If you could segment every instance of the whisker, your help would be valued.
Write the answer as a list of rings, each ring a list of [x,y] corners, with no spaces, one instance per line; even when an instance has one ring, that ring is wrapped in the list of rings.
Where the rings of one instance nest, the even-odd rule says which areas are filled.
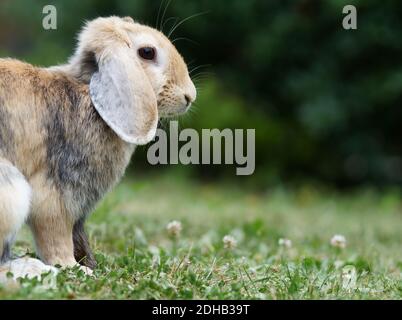
[[[205,65],[200,65],[191,69],[189,72],[189,74],[191,74],[195,71],[201,68],[210,67],[212,66],[209,64],[203,64]]]
[[[215,71],[211,70],[206,70],[208,71],[201,71],[195,74],[194,76],[200,75],[203,74],[215,74]]]
[[[192,78],[191,80],[196,84],[197,84],[197,85],[206,81],[207,80],[211,80],[212,78],[213,77],[209,77],[205,76],[205,77]]]
[[[205,82],[210,79],[202,79],[200,80],[194,81],[195,86],[198,88],[203,88],[203,85],[205,85]]]
[[[187,63],[187,65],[189,68],[192,67],[192,64],[195,63],[196,59],[195,59],[191,60],[191,61]]]
[[[198,76],[200,77],[192,78],[191,79],[192,81],[197,83],[198,84],[200,82],[202,82],[206,80],[212,79],[212,77],[210,76]]]
[[[167,5],[166,5],[164,10],[163,13],[160,24],[159,29],[160,31],[164,31],[161,28],[163,24],[163,21],[165,17],[165,15],[170,4],[172,0],[168,0]]]
[[[171,17],[169,18],[164,22],[162,26],[162,30],[163,30],[165,26],[168,22],[169,21],[174,19],[174,21],[172,25],[172,29],[173,27],[177,22],[179,19],[178,17]]]
[[[191,123],[192,118],[194,118],[192,113],[190,113],[191,108],[186,114],[182,115],[181,119],[180,117],[180,121],[179,124],[180,122],[184,125],[182,126],[188,127],[188,124]]]
[[[194,80],[198,80],[209,79],[215,77],[215,74],[209,73],[211,74],[200,74],[196,76],[191,76],[191,78],[194,82]]]
[[[199,113],[199,108],[198,104],[194,103],[193,102],[192,106],[188,111],[193,114],[195,114]]]
[[[177,42],[175,41],[185,40],[191,43],[199,46],[201,44],[193,40],[183,37],[178,37],[180,38],[177,38],[171,41],[173,43]]]
[[[166,0],[162,0],[160,3],[158,10],[158,12],[156,22],[156,27],[159,28],[159,23],[160,15],[163,4],[165,1]]]
[[[169,39],[170,37],[177,28],[185,22],[193,18],[204,15],[208,13],[209,13],[209,11],[205,11],[205,12],[198,13],[190,16],[182,20],[169,32],[168,37]]]
[[[210,79],[213,77],[208,75],[202,75],[204,76],[192,77],[191,76],[191,80],[197,82],[205,80]]]
[[[201,90],[205,89],[205,85],[204,84],[206,83],[201,83],[204,85],[200,85],[198,82],[196,85],[196,90],[199,91],[197,90]]]
[[[204,82],[205,80],[209,80],[212,78],[210,77],[203,77],[199,78],[192,78],[191,80],[197,84],[201,82]]]
[[[206,83],[205,81],[200,83],[195,83],[196,89],[198,91],[205,89],[205,85]]]
[[[215,73],[207,72],[203,72],[205,73],[199,73],[195,75],[190,76],[192,77],[190,78],[195,79],[202,77],[208,77],[215,76]]]

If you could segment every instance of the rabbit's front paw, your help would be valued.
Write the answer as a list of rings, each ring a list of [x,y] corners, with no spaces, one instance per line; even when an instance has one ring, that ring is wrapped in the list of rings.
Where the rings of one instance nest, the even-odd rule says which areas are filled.
[[[16,280],[19,278],[26,278],[31,279],[36,277],[40,280],[44,274],[50,273],[55,276],[58,272],[57,268],[45,264],[40,260],[28,257],[22,257],[6,262],[4,265],[0,266],[0,283],[4,283],[11,280]]]

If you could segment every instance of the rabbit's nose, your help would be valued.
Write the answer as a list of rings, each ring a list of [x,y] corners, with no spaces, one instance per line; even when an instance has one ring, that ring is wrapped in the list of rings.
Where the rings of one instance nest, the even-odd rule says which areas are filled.
[[[184,95],[186,103],[186,107],[187,107],[191,104],[192,100],[189,95],[186,94]]]
[[[184,96],[186,103],[187,108],[189,105],[196,100],[197,92],[195,87],[192,81],[190,81],[185,90]]]

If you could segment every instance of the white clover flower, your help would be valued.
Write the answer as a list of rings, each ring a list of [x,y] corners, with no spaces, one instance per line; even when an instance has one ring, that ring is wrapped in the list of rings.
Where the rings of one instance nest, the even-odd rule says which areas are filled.
[[[227,235],[223,237],[224,248],[227,249],[234,249],[237,245],[237,241],[233,236]]]
[[[334,235],[331,239],[330,244],[334,247],[338,248],[342,248],[342,249],[346,247],[346,238],[342,235]]]
[[[346,265],[348,266],[343,267],[341,275],[342,279],[342,285],[343,289],[348,290],[352,290],[356,288],[357,276],[357,272],[355,267],[351,265]]]
[[[286,248],[291,248],[292,246],[292,241],[289,239],[284,238],[280,238],[278,241],[278,245]]]
[[[175,220],[170,222],[169,222],[166,227],[167,231],[169,235],[175,237],[179,237],[182,230],[182,226],[181,222]]]

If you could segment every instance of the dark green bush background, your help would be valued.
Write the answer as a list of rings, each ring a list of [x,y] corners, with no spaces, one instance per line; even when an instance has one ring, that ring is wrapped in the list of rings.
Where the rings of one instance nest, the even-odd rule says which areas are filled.
[[[164,31],[168,31],[176,20],[202,12],[208,12],[183,23],[171,37],[186,37],[198,43],[182,40],[175,43],[191,66],[208,65],[195,71],[207,72],[198,83],[201,88],[195,112],[181,120],[182,126],[201,128],[256,128],[256,171],[253,177],[237,179],[252,179],[264,183],[283,181],[315,180],[341,186],[361,184],[393,185],[402,183],[401,125],[402,115],[402,2],[395,0],[364,0],[358,1],[344,0],[247,0],[172,0],[166,11]],[[139,0],[89,1],[82,0],[58,1],[13,1],[1,0],[0,5],[0,55],[17,57],[36,64],[49,65],[64,62],[74,49],[74,37],[84,20],[107,15],[129,15],[142,22],[155,26],[160,1]],[[192,166],[188,171],[198,177],[233,177],[235,168],[224,166]],[[45,32],[42,27],[42,7],[46,4],[55,4],[58,10],[58,30]],[[358,30],[347,31],[342,28],[342,7],[347,4],[354,4],[358,10]],[[133,163],[143,170],[156,170],[144,165],[146,148],[141,148]]]

